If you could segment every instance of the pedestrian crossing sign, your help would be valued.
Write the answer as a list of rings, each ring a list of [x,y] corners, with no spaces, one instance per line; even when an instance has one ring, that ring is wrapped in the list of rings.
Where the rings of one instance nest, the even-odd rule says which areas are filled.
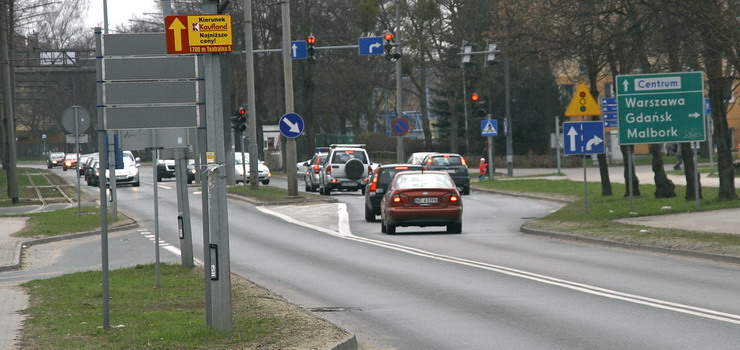
[[[497,120],[482,120],[481,123],[481,135],[484,136],[497,136],[498,133]]]

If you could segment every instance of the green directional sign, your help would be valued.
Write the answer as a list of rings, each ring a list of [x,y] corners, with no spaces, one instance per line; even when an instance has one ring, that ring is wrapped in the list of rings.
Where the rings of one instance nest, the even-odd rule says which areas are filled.
[[[616,77],[618,112],[619,142],[624,145],[675,142],[685,142],[704,141],[706,137],[704,107],[704,81],[702,72],[679,72],[675,73],[647,74],[643,75],[622,75]]]

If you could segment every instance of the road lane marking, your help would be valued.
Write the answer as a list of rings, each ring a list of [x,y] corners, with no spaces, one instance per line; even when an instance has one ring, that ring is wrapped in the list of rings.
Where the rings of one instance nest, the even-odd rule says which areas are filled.
[[[632,303],[681,313],[740,325],[740,315],[734,314],[651,298],[567,280],[502,266],[440,254],[398,244],[356,236],[352,234],[349,228],[349,222],[346,204],[338,203],[339,227],[339,232],[308,224],[288,216],[261,206],[256,207],[259,211],[282,219],[290,223],[313,229],[333,236],[402,252],[409,254],[473,267],[568,289],[584,293]]]

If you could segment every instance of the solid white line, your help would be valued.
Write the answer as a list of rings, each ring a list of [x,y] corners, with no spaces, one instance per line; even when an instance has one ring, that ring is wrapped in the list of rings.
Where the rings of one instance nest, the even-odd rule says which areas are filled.
[[[434,253],[420,249],[382,241],[356,236],[352,234],[349,228],[349,222],[345,204],[339,203],[337,207],[339,219],[339,233],[310,224],[305,223],[288,216],[260,206],[256,207],[260,211],[277,217],[291,223],[316,230],[334,236],[398,251],[418,256],[469,266],[560,287],[584,293],[672,311],[735,324],[740,324],[740,315],[733,314],[650,298],[576,282],[543,275],[512,268]]]

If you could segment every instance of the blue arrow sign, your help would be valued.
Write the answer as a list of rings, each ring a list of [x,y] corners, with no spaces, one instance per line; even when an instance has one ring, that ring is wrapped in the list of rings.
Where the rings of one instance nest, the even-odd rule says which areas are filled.
[[[498,135],[498,131],[497,120],[481,120],[481,136],[496,136]]]
[[[604,121],[587,121],[585,122],[567,122],[563,123],[564,141],[564,152],[566,155],[587,154],[596,154],[605,153]]]
[[[380,55],[384,53],[383,46],[383,37],[360,37],[358,40],[359,55],[363,56],[368,55]]]
[[[279,121],[279,125],[280,131],[282,135],[288,138],[295,138],[301,135],[304,129],[304,122],[301,116],[295,113],[287,113],[281,117]]]
[[[297,41],[291,41],[290,47],[291,57],[293,59],[306,59],[308,55],[307,54],[307,42],[304,40],[301,40]]]

